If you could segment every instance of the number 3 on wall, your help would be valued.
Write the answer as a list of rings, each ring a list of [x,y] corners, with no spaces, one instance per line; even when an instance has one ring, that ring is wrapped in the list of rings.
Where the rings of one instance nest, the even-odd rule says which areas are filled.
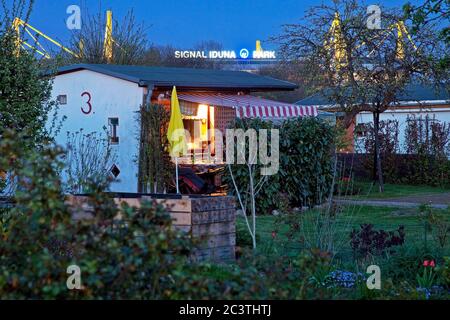
[[[87,106],[87,110],[84,109],[84,107],[81,107],[81,111],[85,114],[87,115],[91,113],[92,112],[91,95],[89,92],[84,92],[80,95],[83,97],[87,96],[88,100],[87,98],[86,104]]]

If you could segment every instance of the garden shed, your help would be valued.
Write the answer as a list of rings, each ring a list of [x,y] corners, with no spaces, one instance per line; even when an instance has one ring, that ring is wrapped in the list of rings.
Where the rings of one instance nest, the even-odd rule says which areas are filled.
[[[78,64],[59,68],[55,77],[52,94],[59,104],[59,115],[67,118],[57,138],[58,143],[65,146],[68,132],[100,132],[105,126],[117,156],[117,160],[111,172],[115,179],[111,192],[139,192],[139,167],[136,160],[139,156],[140,144],[139,138],[141,130],[137,115],[142,105],[147,103],[169,106],[172,87],[177,88],[185,129],[189,131],[192,138],[188,143],[189,151],[194,152],[215,141],[211,133],[215,129],[224,131],[229,122],[237,118],[260,118],[274,120],[305,116],[318,116],[317,107],[291,104],[255,97],[257,93],[276,91],[293,91],[298,86],[289,82],[245,72],[235,71],[177,68],[116,65]]]

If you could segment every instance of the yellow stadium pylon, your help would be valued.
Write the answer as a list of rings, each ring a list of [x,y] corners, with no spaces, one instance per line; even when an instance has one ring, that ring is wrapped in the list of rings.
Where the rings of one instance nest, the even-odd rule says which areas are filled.
[[[36,28],[27,23],[20,18],[16,17],[13,22],[12,28],[16,35],[16,55],[20,54],[20,48],[27,48],[32,50],[45,58],[50,59],[50,55],[42,45],[39,40],[40,36],[60,48],[64,51],[74,56],[79,58],[83,56],[84,44],[82,40],[78,45],[79,52],[78,54],[72,51],[60,43]],[[113,36],[113,18],[112,11],[108,10],[106,13],[106,27],[103,54],[107,62],[112,62],[113,56],[113,45],[114,41]],[[34,42],[34,46],[21,37],[21,33],[22,29]]]
[[[256,51],[258,52],[262,52],[263,50],[261,45],[261,41],[259,40],[257,40],[256,43]]]
[[[108,63],[112,62],[113,56],[113,39],[112,35],[113,29],[113,20],[112,11],[108,10],[106,14],[106,29],[105,33],[104,50],[104,57]]]
[[[71,55],[78,56],[76,54],[64,46],[60,43],[50,37],[19,18],[15,18],[13,23],[13,27],[17,35],[16,44],[17,52],[19,53],[21,48],[25,48],[26,47],[31,49],[45,58],[49,59],[51,58],[45,49],[41,44],[38,39],[38,37],[41,37],[52,43]],[[21,28],[32,38],[35,44],[34,46],[30,44],[21,38]]]
[[[347,61],[347,56],[346,49],[345,40],[342,33],[340,16],[338,12],[335,12],[335,17],[329,30],[330,40],[325,41],[325,49],[333,52],[333,61],[336,69],[338,70],[346,65]],[[405,60],[405,38],[407,38],[412,45],[415,50],[417,50],[417,48],[403,21],[400,21],[390,26],[389,26],[386,32],[386,37],[382,41],[388,37],[390,31],[397,30],[396,58],[399,60]],[[369,53],[369,57],[374,53],[375,49]],[[363,42],[359,47],[365,44]]]
[[[336,69],[338,70],[346,65],[347,59],[345,40],[342,33],[340,16],[338,12],[336,12],[335,17],[332,23],[329,33],[330,37],[330,41],[325,41],[325,48],[328,50],[333,50],[333,58],[335,65]]]
[[[16,38],[15,39],[15,54],[17,57],[20,53],[21,46],[20,29],[20,19],[16,18],[15,18],[13,22],[13,29],[15,33]]]
[[[413,46],[416,51],[418,49],[417,48],[403,21],[401,21],[394,25],[397,29],[397,52],[396,56],[398,60],[404,60],[405,58],[405,37],[408,39]]]

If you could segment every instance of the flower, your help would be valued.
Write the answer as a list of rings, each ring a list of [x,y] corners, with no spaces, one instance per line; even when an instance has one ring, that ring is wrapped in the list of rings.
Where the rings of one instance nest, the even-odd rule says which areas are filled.
[[[365,275],[359,272],[357,273],[352,272],[343,270],[335,270],[329,274],[327,278],[331,282],[330,287],[334,287],[336,286],[344,288],[351,288],[355,287],[358,281],[362,281],[366,280],[366,279]]]
[[[274,231],[272,231],[272,238],[275,239],[277,235],[278,234]]]
[[[425,267],[429,267],[434,268],[436,265],[434,260],[424,260],[423,265]]]

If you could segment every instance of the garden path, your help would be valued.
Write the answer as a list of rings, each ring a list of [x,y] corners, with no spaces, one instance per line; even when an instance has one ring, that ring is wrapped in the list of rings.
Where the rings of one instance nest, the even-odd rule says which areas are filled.
[[[334,200],[338,203],[345,204],[355,204],[375,206],[400,207],[419,207],[421,204],[428,203],[434,208],[443,209],[450,207],[450,193],[442,193],[438,194],[429,194],[415,195],[399,197],[378,199],[362,200],[352,200],[348,199],[340,200]]]

